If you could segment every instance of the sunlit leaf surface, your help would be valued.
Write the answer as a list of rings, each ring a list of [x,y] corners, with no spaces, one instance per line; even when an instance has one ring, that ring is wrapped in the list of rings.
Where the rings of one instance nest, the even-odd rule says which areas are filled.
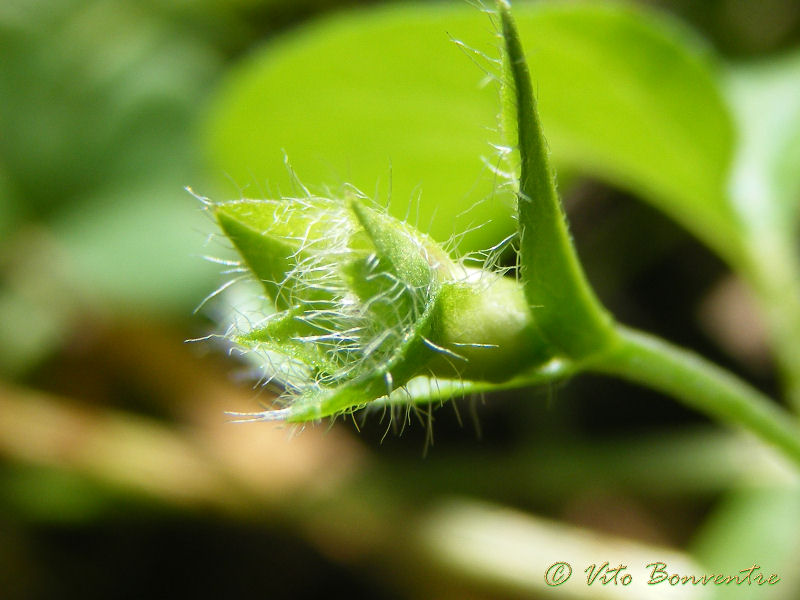
[[[482,81],[500,74],[497,64],[452,42],[451,36],[493,60],[498,56],[490,18],[469,6],[402,6],[328,19],[256,52],[225,83],[214,106],[206,140],[217,169],[229,176],[228,193],[256,196],[291,191],[294,182],[282,163],[284,150],[301,180],[335,186],[347,181],[384,198],[391,178],[393,213],[413,219],[441,240],[472,222],[492,221],[468,236],[462,248],[488,247],[511,228],[508,193],[492,198],[497,181],[480,157],[493,164],[498,160],[487,142],[498,142],[496,85],[481,86]],[[685,31],[655,16],[627,7],[575,4],[563,5],[517,5],[516,16],[531,66],[545,131],[557,164],[574,167],[635,191],[655,203],[728,257],[736,254],[735,224],[725,199],[726,177],[732,149],[732,127],[705,50]],[[462,216],[466,207],[491,198]],[[422,200],[418,211],[415,197],[421,190]]]

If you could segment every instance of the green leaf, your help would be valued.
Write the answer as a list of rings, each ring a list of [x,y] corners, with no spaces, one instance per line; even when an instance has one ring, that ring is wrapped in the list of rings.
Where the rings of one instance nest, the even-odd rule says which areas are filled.
[[[2,2],[6,19],[0,28],[0,54],[5,58],[0,65],[0,159],[24,201],[25,214],[35,218],[57,217],[60,210],[116,185],[140,185],[156,176],[171,178],[174,191],[197,176],[188,177],[194,158],[195,143],[190,134],[199,105],[198,100],[220,64],[216,51],[201,34],[182,23],[172,22],[161,10],[143,10],[139,3],[72,0],[45,0],[33,3],[20,0]]]
[[[735,115],[740,136],[740,148],[734,168],[732,194],[744,227],[756,237],[779,234],[791,238],[796,234],[798,211],[800,207],[800,103],[800,50],[784,57],[755,64],[734,66],[729,69],[726,90]]]
[[[496,180],[478,160],[481,155],[496,163],[486,142],[497,123],[497,94],[493,88],[479,89],[482,72],[448,39],[448,33],[488,56],[495,57],[488,18],[470,6],[408,5],[381,8],[328,18],[269,45],[246,61],[223,85],[211,112],[205,138],[215,167],[253,195],[261,195],[262,186],[291,190],[293,177],[283,169],[283,149],[303,179],[335,185],[347,181],[363,189],[386,193],[388,168],[392,165],[393,213],[403,218],[417,189],[423,191],[418,223],[440,241],[471,224],[488,224],[464,237],[462,249],[486,248],[512,230],[510,193],[495,194]],[[557,165],[575,167],[630,190],[651,201],[732,261],[740,260],[736,222],[725,199],[726,177],[731,157],[733,130],[706,51],[693,37],[658,15],[627,6],[570,3],[515,6],[515,14],[531,67],[544,128]],[[487,197],[492,200],[459,217],[466,207]],[[483,61],[492,76],[499,75],[496,65]]]
[[[728,110],[720,92],[715,67],[706,49],[687,31],[663,17],[631,6],[608,4],[564,4],[515,12],[533,77],[543,125],[556,163],[570,165],[630,190],[661,209],[731,261],[740,261],[737,220],[727,201],[727,177],[733,149],[733,129]]]
[[[488,19],[472,8],[439,6],[392,7],[354,12],[321,21],[271,43],[240,66],[222,86],[212,110],[207,129],[208,146],[217,174],[228,176],[250,196],[288,194],[297,186],[284,167],[284,150],[302,181],[336,186],[346,182],[366,191],[376,190],[384,202],[391,181],[391,212],[441,241],[478,224],[482,228],[468,235],[462,248],[475,249],[491,246],[513,228],[511,194],[501,194],[506,207],[499,212],[488,201],[457,217],[473,204],[495,195],[495,176],[481,164],[481,156],[494,156],[486,133],[496,125],[496,89],[479,86],[482,74],[447,36],[472,32],[486,52],[494,54]],[[418,211],[415,197],[422,193]]]
[[[210,225],[181,186],[198,180],[196,144],[191,131],[200,107],[199,100],[220,64],[217,49],[192,25],[169,18],[174,9],[151,6],[145,11],[138,3],[73,0],[8,0],[0,10],[0,131],[0,213],[4,212],[2,196],[7,192],[13,203],[11,227],[21,232],[20,242],[34,230],[47,231],[48,246],[57,254],[56,278],[47,269],[27,270],[24,275],[29,282],[57,282],[61,289],[48,293],[43,305],[57,302],[69,316],[77,305],[103,303],[128,315],[132,309],[166,317],[191,311],[218,277],[218,270],[196,257]],[[59,318],[58,335],[50,335],[50,346],[58,342],[71,321]],[[21,248],[6,248],[14,262],[23,257]],[[35,228],[25,228],[26,221],[35,221]]]

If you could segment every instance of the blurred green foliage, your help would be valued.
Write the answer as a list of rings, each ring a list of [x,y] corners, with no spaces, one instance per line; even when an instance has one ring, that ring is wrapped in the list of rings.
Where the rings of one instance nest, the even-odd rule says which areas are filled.
[[[487,16],[460,2],[347,10],[338,0],[172,2],[165,0],[6,0],[0,3],[0,389],[4,413],[0,413],[0,529],[0,586],[15,598],[46,597],[49,590],[80,589],[67,570],[50,569],[77,549],[66,542],[58,556],[40,552],[52,524],[105,527],[111,514],[128,523],[127,507],[144,494],[181,512],[191,503],[253,523],[282,519],[285,528],[349,567],[353,586],[361,582],[365,563],[390,565],[412,545],[413,516],[435,499],[454,492],[519,506],[587,526],[603,522],[620,534],[643,513],[634,509],[604,522],[602,511],[644,500],[652,525],[670,544],[688,547],[698,560],[732,569],[769,561],[794,556],[799,543],[796,481],[735,438],[723,444],[703,431],[691,445],[659,433],[634,447],[626,435],[631,428],[684,422],[653,397],[592,384],[559,393],[558,402],[515,402],[509,416],[488,402],[483,424],[487,441],[475,455],[442,443],[427,462],[419,461],[417,440],[402,439],[368,451],[373,464],[322,502],[314,500],[347,455],[334,432],[316,446],[280,439],[264,449],[265,430],[206,429],[223,421],[234,389],[193,359],[182,366],[180,342],[209,326],[187,325],[193,308],[220,280],[218,269],[198,257],[225,251],[204,241],[214,229],[184,185],[216,199],[292,192],[294,183],[283,162],[284,152],[303,183],[337,187],[348,181],[385,202],[391,189],[393,210],[442,239],[477,225],[459,244],[462,251],[486,248],[510,231],[510,193],[495,188],[493,143],[499,142],[494,31]],[[705,25],[702,37],[672,18],[634,6],[603,3],[516,7],[553,156],[559,167],[601,180],[657,207],[710,246],[753,283],[782,356],[797,353],[795,277],[800,165],[800,54],[770,55],[771,50],[796,46],[800,17],[790,1],[701,3],[658,2]],[[409,581],[379,580],[381,594],[397,588],[424,597],[498,597],[498,588],[474,590],[442,562],[432,578],[406,553]],[[591,248],[595,258],[647,256],[636,273],[653,270],[647,282],[703,270],[705,255],[692,254],[683,271],[646,248]],[[579,181],[570,206],[600,240],[607,224],[600,213],[610,205]],[[686,281],[664,284],[669,314],[691,315]],[[300,473],[302,500],[275,502],[286,471]],[[621,394],[626,408],[616,429],[597,406]],[[31,388],[79,398],[80,406],[54,400],[37,411]],[[606,263],[623,296],[635,288],[635,272]],[[119,555],[104,548],[85,573],[110,570]],[[613,445],[582,438],[581,418],[601,429]],[[325,469],[305,472],[288,460],[298,455],[318,457]],[[669,226],[640,222],[642,245]],[[129,531],[122,543],[148,555],[155,545],[150,538],[136,546]],[[795,597],[799,582],[786,571],[783,597]],[[157,413],[143,436],[136,412]],[[385,435],[366,426],[359,443]],[[263,554],[241,580],[270,563]],[[610,500],[585,500],[606,486]],[[638,422],[633,416],[637,400],[647,404]],[[756,62],[741,58],[754,49],[763,53]],[[736,59],[713,52],[718,44]],[[205,392],[219,400],[203,405]]]
[[[27,367],[57,345],[72,313],[81,304],[107,305],[154,314],[180,314],[190,310],[205,287],[214,284],[215,272],[195,257],[208,228],[194,200],[181,189],[199,177],[194,128],[204,98],[221,63],[220,51],[202,37],[199,27],[182,21],[166,3],[75,2],[6,2],[0,10],[0,52],[4,57],[0,73],[0,186],[2,193],[0,224],[5,233],[1,249],[5,274],[0,291],[0,365],[9,371]],[[30,260],[46,248],[47,259]]]
[[[793,239],[797,234],[800,205],[800,149],[800,52],[795,51],[776,59],[764,60],[749,64],[732,66],[728,71],[725,83],[741,137],[739,161],[733,188],[742,190],[740,200],[748,204],[740,209],[748,223],[748,227],[760,235],[779,235]]]

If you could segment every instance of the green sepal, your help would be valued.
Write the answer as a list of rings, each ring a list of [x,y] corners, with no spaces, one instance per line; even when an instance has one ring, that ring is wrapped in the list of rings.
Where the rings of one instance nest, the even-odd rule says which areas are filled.
[[[425,288],[433,283],[432,267],[441,257],[428,255],[437,246],[432,242],[425,244],[424,236],[398,220],[364,206],[360,201],[351,200],[350,207],[373,244],[377,255],[402,282],[413,288]],[[445,255],[444,259],[449,265],[450,259]]]
[[[298,289],[292,275],[300,263],[313,255],[322,256],[331,248],[330,232],[341,228],[341,220],[346,214],[339,202],[321,198],[269,200],[243,200],[214,204],[211,209],[223,232],[230,239],[252,273],[261,284],[278,309],[284,310],[294,305],[300,296],[302,301],[330,301],[330,294],[323,290],[311,288]]]
[[[435,268],[442,266],[450,268],[452,263],[433,241],[402,222],[368,207],[358,200],[351,199],[349,206],[362,228],[366,244],[373,252],[368,255],[360,257],[344,267],[344,274],[350,287],[364,304],[366,309],[385,327],[407,326],[410,320],[416,319],[438,291],[439,278]]]
[[[286,420],[292,422],[304,422],[354,411],[379,398],[387,396],[424,370],[434,355],[427,338],[431,331],[436,310],[436,300],[432,299],[425,308],[423,313],[413,326],[406,331],[399,343],[385,360],[380,361],[362,374],[334,387],[312,389],[293,399],[287,410]]]
[[[308,366],[312,368],[315,376],[323,375],[330,376],[336,372],[338,366],[325,350],[326,346],[308,341],[320,332],[302,318],[303,309],[297,306],[287,310],[273,315],[262,325],[246,332],[232,337],[234,342],[246,348],[278,353]]]
[[[287,303],[281,292],[279,283],[283,278],[279,275],[286,272],[289,267],[289,258],[294,250],[287,244],[277,239],[263,235],[248,224],[239,219],[236,214],[231,214],[228,207],[217,206],[214,210],[217,221],[225,234],[231,241],[256,279],[263,287],[267,294],[276,304],[278,308],[283,309],[287,307]]]
[[[519,256],[520,276],[529,305],[536,316],[536,324],[544,338],[572,359],[584,358],[601,351],[616,339],[611,318],[597,299],[585,276],[570,237],[566,220],[556,188],[556,183],[532,90],[531,80],[523,48],[507,1],[499,0],[498,5],[502,28],[503,48],[504,128],[513,139],[509,141],[518,153],[519,170],[517,211],[520,242]]]

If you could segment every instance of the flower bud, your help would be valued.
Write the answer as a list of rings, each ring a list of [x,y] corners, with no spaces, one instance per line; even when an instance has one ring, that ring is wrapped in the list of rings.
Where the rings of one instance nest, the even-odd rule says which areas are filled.
[[[232,341],[262,355],[270,366],[270,374],[286,388],[287,408],[253,415],[256,419],[306,421],[351,410],[386,395],[420,373],[491,380],[503,379],[524,368],[547,359],[547,352],[537,337],[523,294],[516,282],[487,272],[466,269],[453,261],[430,237],[355,198],[344,201],[310,196],[302,199],[244,200],[210,205],[216,220],[240,254],[247,269],[261,284],[278,311],[251,330],[234,332]]]

